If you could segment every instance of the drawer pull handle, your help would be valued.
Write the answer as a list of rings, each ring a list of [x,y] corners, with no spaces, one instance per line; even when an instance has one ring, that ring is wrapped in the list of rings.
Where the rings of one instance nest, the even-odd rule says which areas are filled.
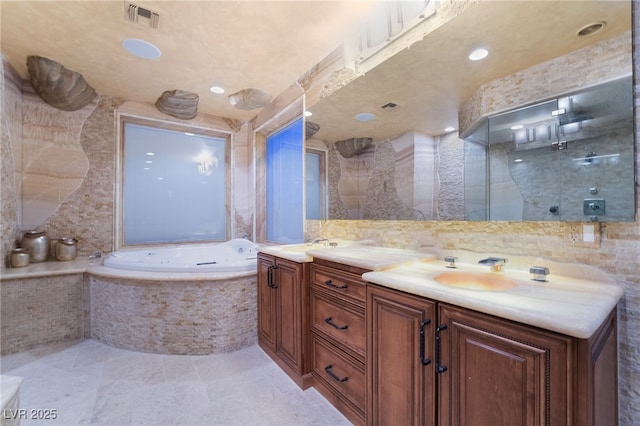
[[[331,371],[332,367],[332,365],[327,365],[325,368],[325,372],[329,375],[334,379],[339,382],[345,382],[349,379],[346,376],[342,378],[338,377],[336,374]]]
[[[425,329],[424,329],[426,325],[430,324],[431,321],[428,319],[424,319],[421,323],[420,332],[419,337],[420,335],[420,354],[419,354],[422,365],[428,365],[431,363],[431,359],[427,358],[425,358]]]
[[[348,325],[339,326],[332,321],[332,317],[327,317],[326,319],[325,317],[325,322],[330,325],[337,329],[342,330],[344,330],[348,328]]]
[[[332,280],[328,280],[324,282],[325,285],[338,289],[345,289],[349,287],[345,284],[344,284],[340,286],[333,283]]]
[[[436,369],[438,373],[443,373],[447,371],[447,366],[441,364],[441,340],[440,333],[448,328],[446,324],[442,324],[436,328],[436,334],[435,338],[436,342]]]
[[[268,287],[273,288],[271,289],[275,289],[279,288],[273,283],[273,271],[279,268],[276,266],[269,266],[268,269],[267,279],[267,283]]]

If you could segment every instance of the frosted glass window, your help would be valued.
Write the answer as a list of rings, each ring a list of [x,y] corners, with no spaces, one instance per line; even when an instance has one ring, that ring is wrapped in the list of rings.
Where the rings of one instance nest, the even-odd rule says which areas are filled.
[[[303,137],[303,120],[299,119],[281,130],[267,137],[266,142],[266,201],[267,241],[283,243],[296,243],[303,242],[303,189],[303,158],[304,154]]]
[[[124,244],[135,244],[178,242],[213,241],[226,239],[226,210],[225,206],[226,192],[225,172],[226,139],[217,138],[126,123],[124,127],[123,208]]]

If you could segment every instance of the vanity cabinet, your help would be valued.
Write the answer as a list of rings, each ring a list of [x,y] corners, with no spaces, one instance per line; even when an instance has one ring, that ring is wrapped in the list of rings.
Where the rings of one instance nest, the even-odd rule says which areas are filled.
[[[309,355],[310,347],[308,336],[309,332],[309,310],[308,263],[298,263],[263,253],[258,254],[258,341],[260,346],[300,387],[304,389],[310,386],[312,381]]]
[[[365,315],[366,285],[361,276],[366,270],[316,259],[310,268],[311,286],[311,321],[312,365],[315,387],[324,396],[354,424],[364,424],[366,417],[367,396],[366,361],[367,340]]]
[[[438,330],[436,338],[436,369],[438,376],[439,425],[489,424],[494,425],[561,425],[572,424],[572,403],[569,398],[574,392],[572,378],[576,371],[571,359],[575,359],[575,346],[572,338],[547,332],[442,303],[439,307]],[[438,344],[440,348],[440,357],[438,357]]]
[[[537,425],[612,426],[617,424],[617,342],[615,309],[591,339],[579,339],[371,284],[367,284],[367,327],[368,345],[367,358],[368,400],[367,423],[373,425],[400,424],[449,425]]]
[[[450,426],[478,425],[567,426],[614,426],[618,424],[617,339],[617,312],[614,308],[590,338],[581,339],[405,292],[363,280],[364,269],[317,258],[311,263],[298,263],[260,253],[258,260],[258,332],[260,346],[304,389],[311,384],[354,424]],[[364,276],[381,279],[375,272]]]
[[[367,356],[367,388],[369,392],[367,411],[367,423],[371,425],[419,425],[432,426],[436,424],[436,391],[433,353],[436,322],[436,303],[426,299],[378,286],[367,284],[367,336],[369,336]]]

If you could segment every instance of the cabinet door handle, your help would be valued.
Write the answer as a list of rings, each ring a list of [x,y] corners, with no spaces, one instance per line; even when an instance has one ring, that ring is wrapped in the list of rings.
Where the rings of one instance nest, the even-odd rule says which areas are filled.
[[[271,289],[276,289],[277,287],[273,282],[273,271],[278,267],[273,265],[268,267],[267,282],[268,287],[273,288]]]
[[[429,324],[430,324],[431,320],[429,319],[425,319],[421,322],[420,331],[420,360],[423,366],[424,365],[428,365],[432,362],[429,358],[425,358],[425,332],[424,327]]]
[[[332,321],[332,317],[327,317],[326,319],[325,317],[325,322],[330,325],[337,329],[342,330],[344,330],[348,328],[348,325],[339,326]]]
[[[348,379],[348,377],[344,376],[346,377],[341,378],[331,371],[332,367],[332,365],[328,365],[326,366],[325,367],[325,372],[329,375],[334,379],[339,382],[346,382]]]
[[[326,285],[337,289],[345,289],[349,287],[345,284],[341,285],[340,286],[333,283],[332,280],[327,280],[323,283]]]
[[[442,373],[447,371],[447,367],[441,364],[441,341],[440,332],[447,329],[447,324],[440,324],[436,329],[435,337],[436,349],[436,369],[438,373]]]

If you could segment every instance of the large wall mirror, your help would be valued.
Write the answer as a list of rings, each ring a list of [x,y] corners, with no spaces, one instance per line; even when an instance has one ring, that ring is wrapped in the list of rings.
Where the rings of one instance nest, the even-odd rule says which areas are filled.
[[[593,139],[581,145],[587,152],[553,150],[551,137],[547,137],[544,158],[557,158],[556,168],[563,170],[561,194],[558,185],[539,185],[535,198],[516,185],[509,188],[520,197],[518,207],[499,208],[506,196],[490,200],[489,193],[498,194],[502,189],[497,186],[491,189],[492,177],[507,173],[511,181],[527,182],[531,187],[536,176],[526,174],[527,168],[540,169],[532,162],[514,172],[514,167],[499,170],[496,166],[510,159],[506,150],[522,135],[509,129],[500,147],[504,154],[499,161],[489,154],[499,149],[499,143],[486,143],[490,131],[504,125],[510,113],[530,107],[553,112],[571,95],[571,102],[592,110],[618,111],[616,126],[633,130],[631,70],[631,1],[479,1],[373,68],[309,108],[313,115],[307,118],[319,128],[307,141],[307,146],[326,150],[328,177],[328,219],[464,220],[634,220],[634,140],[632,131],[628,137],[602,136],[595,137],[597,120],[583,126],[581,136]],[[467,58],[479,46],[490,51],[485,59],[473,62]],[[628,177],[605,185],[599,184],[602,174]],[[529,140],[537,130],[537,144],[543,140],[542,124],[527,130]],[[570,201],[562,196],[584,186],[587,192]],[[605,101],[600,95],[619,90],[621,95]],[[601,175],[586,182],[587,164],[594,165],[589,173]],[[532,158],[535,143],[521,151]],[[630,210],[620,214],[616,204],[630,205]],[[536,214],[527,209],[527,203],[540,205]],[[619,148],[617,157],[610,146],[613,137]],[[485,138],[485,143],[470,144],[474,140]],[[355,73],[364,72],[360,67],[356,60]],[[564,126],[569,139],[573,138],[568,127]],[[603,206],[610,215],[601,215]],[[602,28],[586,26],[602,23]]]

